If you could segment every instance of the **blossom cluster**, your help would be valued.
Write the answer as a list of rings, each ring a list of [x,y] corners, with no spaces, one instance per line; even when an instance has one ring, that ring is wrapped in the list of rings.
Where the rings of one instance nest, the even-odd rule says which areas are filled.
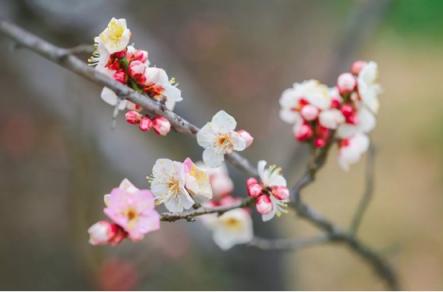
[[[151,66],[148,57],[148,51],[136,49],[133,45],[129,45],[131,34],[130,30],[127,28],[125,19],[118,19],[112,18],[106,29],[95,38],[95,43],[96,49],[89,61],[99,72],[103,73],[117,81],[134,89],[135,91],[143,93],[153,99],[164,104],[167,109],[173,110],[176,103],[182,100],[181,92],[174,79],[170,80],[165,70],[157,67]],[[140,130],[145,132],[153,128],[156,133],[163,136],[167,134],[170,130],[171,126],[169,122],[166,118],[159,116],[151,117],[147,114],[140,114],[142,108],[138,105],[133,103],[128,100],[122,100],[110,89],[105,87],[102,91],[101,96],[104,101],[120,110],[128,110],[125,116],[127,122],[134,125],[138,125]]]
[[[150,189],[138,189],[126,179],[104,197],[105,206],[104,213],[110,219],[97,222],[88,229],[91,245],[116,245],[126,238],[136,242],[143,239],[146,234],[160,228],[160,214],[155,210],[156,205],[163,205],[169,212],[178,213],[192,209],[222,207],[234,207],[241,200],[233,196],[234,186],[224,163],[225,155],[248,148],[254,141],[253,136],[245,130],[237,130],[237,120],[224,111],[219,111],[196,134],[198,144],[204,149],[201,162],[194,163],[189,157],[182,162],[163,158],[156,160],[149,177]],[[307,143],[314,148],[325,148],[336,142],[339,148],[338,160],[341,167],[347,171],[350,165],[358,161],[369,146],[368,134],[375,126],[375,119],[379,106],[378,97],[381,91],[377,78],[377,63],[358,61],[352,65],[350,72],[339,75],[336,85],[330,88],[314,79],[295,84],[284,91],[280,99],[280,116],[282,120],[293,125],[293,130],[296,140]],[[173,110],[176,103],[182,100],[181,93],[174,80],[170,80],[164,70],[150,65],[147,51],[137,49],[129,43],[131,35],[125,20],[113,18],[103,32],[95,39],[96,49],[90,61],[98,71],[131,88],[161,103],[169,110]],[[260,160],[257,166],[258,177],[251,177],[246,180],[247,193],[264,222],[286,213],[290,195],[286,180],[281,173],[281,168],[274,165],[268,166],[266,161]],[[237,244],[245,244],[253,239],[252,213],[248,207],[231,209],[221,214],[208,214],[201,217],[203,224],[212,231],[214,241],[221,249],[228,249]],[[125,118],[130,125],[137,125],[143,133],[152,130],[159,135],[166,136],[171,128],[170,122],[161,115],[152,116],[142,112],[142,107],[128,100],[121,100],[111,89],[104,87],[101,98],[121,111],[126,109]]]
[[[372,62],[357,61],[352,64],[350,72],[343,73],[338,77],[336,85],[331,88],[315,80],[310,80],[294,84],[292,88],[286,89],[280,98],[280,116],[282,120],[293,125],[293,131],[296,140],[308,143],[315,148],[322,148],[336,141],[339,148],[338,163],[345,170],[349,169],[350,165],[356,163],[369,147],[369,139],[367,135],[375,126],[376,121],[375,117],[379,108],[378,96],[381,92],[381,88],[377,81],[378,73],[377,64]]]

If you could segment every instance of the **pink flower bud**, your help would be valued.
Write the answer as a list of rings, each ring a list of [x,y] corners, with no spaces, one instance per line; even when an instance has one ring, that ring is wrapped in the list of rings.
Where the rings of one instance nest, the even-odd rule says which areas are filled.
[[[331,102],[331,103],[330,107],[335,109],[339,109],[341,104],[340,102],[341,101],[337,99],[333,99]]]
[[[126,121],[130,124],[132,124],[134,125],[139,123],[141,119],[141,114],[139,112],[132,110],[127,112],[126,111],[125,117]]]
[[[275,197],[279,200],[286,200],[288,199],[290,194],[288,188],[284,186],[277,186],[272,188],[272,192],[274,196]]]
[[[342,73],[338,78],[337,83],[337,87],[340,93],[340,94],[345,95],[343,94],[348,94],[354,90],[356,85],[356,80],[354,76],[350,73]]]
[[[272,211],[273,207],[273,205],[270,199],[267,195],[262,195],[257,199],[256,204],[256,208],[259,213],[263,215],[267,214]]]
[[[158,135],[165,136],[170,132],[171,126],[170,122],[164,117],[162,116],[156,116],[153,120],[153,126],[154,130]]]
[[[152,120],[147,116],[143,116],[140,121],[139,125],[139,129],[144,132],[146,132],[150,130],[152,128],[153,124]]]
[[[113,74],[113,79],[114,79],[119,82],[123,84],[126,84],[126,80],[127,78],[126,73],[122,70],[118,71]]]
[[[138,83],[140,84],[144,84],[146,80],[145,74],[146,66],[143,62],[136,60],[133,61],[129,63],[128,72],[131,77]]]
[[[326,140],[322,138],[318,138],[316,139],[315,139],[314,143],[314,147],[318,148],[322,148],[326,146]]]
[[[366,65],[367,63],[364,61],[358,60],[360,61],[356,61],[352,64],[351,69],[352,74],[356,75],[357,76]]]
[[[262,192],[263,191],[263,187],[259,184],[252,184],[247,186],[247,189],[249,197],[253,198],[257,198]]]
[[[147,61],[148,57],[148,52],[144,50],[137,50],[134,54],[134,60],[137,60],[144,63]]]
[[[342,114],[346,117],[350,116],[354,114],[354,108],[350,105],[348,104],[344,104],[341,109]]]
[[[246,142],[246,147],[248,147],[253,143],[254,139],[252,135],[248,132],[244,130],[240,130],[236,132],[239,134],[240,134],[240,135]]]
[[[350,145],[350,140],[348,139],[342,139],[340,142],[340,146],[338,147],[343,148],[344,148]]]
[[[295,138],[299,141],[305,141],[309,139],[313,136],[313,131],[311,127],[307,124],[303,124],[297,128],[295,134]]]
[[[250,177],[252,178],[248,178],[246,182],[246,185],[249,186],[253,184],[257,184],[258,182],[256,178]]]
[[[352,124],[355,125],[358,123],[358,118],[356,114],[354,113],[346,117],[346,123]]]
[[[106,221],[99,221],[93,225],[88,229],[89,237],[90,235],[89,242],[92,245],[103,245],[110,244],[112,240],[117,233],[117,227],[113,224]]]
[[[318,108],[312,105],[306,105],[302,108],[301,113],[301,114],[305,120],[310,121],[315,120],[318,116],[319,112]]]

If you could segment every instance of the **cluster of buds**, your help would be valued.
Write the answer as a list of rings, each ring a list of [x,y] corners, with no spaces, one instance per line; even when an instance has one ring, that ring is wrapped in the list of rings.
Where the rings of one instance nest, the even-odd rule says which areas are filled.
[[[161,136],[165,136],[169,133],[171,129],[171,125],[169,121],[165,117],[158,115],[152,118],[148,115],[143,115],[138,111],[134,110],[126,111],[125,118],[128,123],[132,125],[138,125],[139,129],[143,132],[147,132],[153,129],[155,133]]]
[[[350,164],[357,162],[362,154],[368,149],[369,141],[367,135],[375,126],[375,117],[379,106],[378,97],[381,91],[377,79],[377,63],[371,62],[358,61],[351,65],[351,71],[340,75],[335,86],[331,88],[314,80],[305,81],[301,83],[295,83],[292,88],[285,90],[280,99],[281,110],[279,115],[283,121],[294,125],[294,135],[296,140],[308,143],[316,148],[322,148],[337,140],[339,147],[339,163],[346,171]]]
[[[131,34],[129,29],[127,28],[125,19],[117,19],[113,18],[109,23],[107,27],[95,40],[96,49],[89,61],[100,72],[129,87],[138,92],[144,93],[151,98],[161,103],[169,110],[173,110],[176,102],[182,101],[181,92],[178,88],[174,78],[170,80],[164,69],[150,66],[147,51],[138,49],[129,44]],[[148,131],[151,127],[159,134],[164,136],[169,132],[170,126],[169,122],[164,118],[155,117],[153,120],[147,116],[143,116],[138,112],[142,111],[140,106],[127,100],[121,101],[113,91],[107,88],[104,88],[101,95],[102,99],[110,105],[118,107],[119,110],[127,109],[126,120],[130,123],[134,123],[138,125],[142,131]]]
[[[246,184],[248,196],[254,199],[257,212],[261,214],[263,221],[267,221],[273,218],[275,215],[280,216],[281,214],[286,212],[286,204],[289,200],[290,194],[286,184],[286,180],[280,175],[281,169],[275,166],[271,166],[266,169],[266,162],[261,160],[258,164],[258,172],[260,177],[260,181],[252,177],[246,180]]]

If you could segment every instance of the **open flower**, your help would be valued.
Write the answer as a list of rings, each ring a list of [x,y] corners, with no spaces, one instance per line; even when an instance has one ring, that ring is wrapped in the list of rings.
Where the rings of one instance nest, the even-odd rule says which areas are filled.
[[[133,240],[140,240],[148,233],[160,229],[160,217],[155,209],[154,198],[152,194],[149,190],[139,190],[126,179],[124,179],[119,188],[114,188],[111,193],[105,196],[105,207],[104,212],[111,220],[117,224],[127,232],[129,237]]]
[[[361,98],[364,104],[375,114],[378,112],[379,106],[379,102],[378,97],[381,92],[381,86],[377,83],[378,73],[378,68],[376,62],[369,62],[363,66],[363,67],[360,71],[358,77],[358,91]]]
[[[111,54],[124,50],[128,45],[131,35],[131,31],[127,28],[125,19],[120,19],[112,18],[108,24],[105,30],[100,34],[96,40],[105,47],[108,53]]]
[[[352,137],[341,140],[339,153],[338,160],[339,164],[343,170],[348,171],[351,164],[358,162],[363,154],[368,150],[369,146],[369,139],[365,134],[357,133]]]
[[[220,111],[214,115],[211,121],[201,128],[197,134],[197,140],[199,145],[205,149],[203,153],[203,162],[210,167],[217,167],[221,165],[224,160],[224,155],[236,151],[241,151],[245,149],[247,145],[247,141],[239,133],[234,131],[237,124],[235,119],[224,111]]]
[[[349,138],[359,133],[368,133],[373,130],[376,124],[376,120],[374,115],[365,106],[361,105],[357,110],[356,115],[356,120],[354,124],[346,123],[341,124],[338,128],[337,133],[338,138]]]
[[[186,175],[184,167],[182,163],[166,159],[158,159],[155,163],[153,169],[153,176],[151,182],[151,190],[155,196],[159,203],[164,203],[167,209],[172,212],[179,212],[192,207],[194,203],[193,199],[186,189]]]
[[[211,199],[213,194],[212,195],[212,190],[208,173],[203,169],[194,164],[190,158],[187,158],[183,163],[185,174],[186,188],[190,194],[196,201],[203,202]]]
[[[226,250],[238,244],[244,244],[250,242],[253,237],[253,228],[251,216],[247,210],[243,209],[233,209],[218,217],[215,215],[210,218],[212,220],[203,220],[204,225],[213,231],[213,237],[214,241],[221,249]]]
[[[155,67],[148,67],[145,71],[145,76],[146,82],[143,89],[150,97],[158,101],[162,101],[169,110],[173,110],[176,103],[182,101],[181,91],[175,85],[171,84],[167,74],[163,69]]]

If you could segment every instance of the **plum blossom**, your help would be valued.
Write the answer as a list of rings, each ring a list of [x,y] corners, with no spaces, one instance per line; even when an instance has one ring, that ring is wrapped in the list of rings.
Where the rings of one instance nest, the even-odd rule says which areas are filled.
[[[193,206],[195,202],[186,189],[186,173],[183,164],[179,162],[166,159],[158,159],[155,163],[152,170],[151,190],[153,193],[157,201],[164,204],[167,210],[174,212],[180,212]]]
[[[172,110],[174,109],[176,102],[179,102],[183,100],[180,89],[177,88],[177,86],[171,83],[165,70],[155,67],[148,67],[145,71],[145,76],[146,82],[143,86],[144,92],[148,94],[152,98],[158,101],[164,102],[167,109]]]
[[[224,160],[224,155],[231,153],[234,151],[243,151],[247,146],[248,140],[246,139],[242,135],[235,131],[237,124],[236,120],[230,115],[224,111],[220,111],[213,116],[212,120],[205,125],[197,132],[197,140],[199,145],[205,149],[203,153],[203,160],[206,165],[210,167],[217,167],[221,165]]]
[[[213,240],[221,249],[226,250],[238,244],[244,244],[250,242],[253,237],[253,226],[251,216],[248,210],[243,208],[238,208],[226,212],[222,215],[218,216],[215,214],[210,214],[202,216],[200,218],[203,224],[209,229],[213,231]],[[236,203],[240,200],[231,196],[227,196],[221,199],[209,202],[204,205],[207,207],[228,206]]]
[[[379,102],[378,97],[381,92],[381,88],[377,81],[378,75],[378,67],[376,63],[371,61],[364,65],[361,69],[358,75],[358,92],[364,104],[375,114],[379,111]]]
[[[186,189],[187,189],[193,198],[200,202],[210,200],[213,195],[210,180],[208,173],[197,165],[193,163],[193,162],[190,158],[186,158],[183,164],[185,172]]]
[[[259,182],[254,178],[248,178],[247,183],[248,195],[252,198],[256,199],[256,206],[257,210],[262,216],[262,221],[270,221],[276,214],[278,217],[287,212],[287,203],[289,200],[289,192],[286,180],[281,174],[281,169],[273,165],[267,168],[266,167],[267,162],[263,160],[258,162],[258,172],[261,182]]]
[[[160,228],[160,217],[156,210],[155,210],[154,197],[149,190],[140,190],[133,185],[129,180],[124,179],[119,187],[113,189],[111,193],[105,196],[105,207],[104,212],[111,220],[117,224],[127,232],[130,239],[137,241],[143,239],[144,235]]]
[[[112,18],[108,24],[106,28],[95,40],[102,44],[109,54],[112,54],[124,50],[128,45],[131,36],[131,32],[127,27],[125,18],[120,19]]]
[[[350,138],[346,138],[341,141],[340,146],[338,160],[340,166],[343,170],[348,171],[350,167],[350,165],[355,163],[359,161],[362,155],[368,150],[369,146],[369,139],[365,134],[358,133]]]

